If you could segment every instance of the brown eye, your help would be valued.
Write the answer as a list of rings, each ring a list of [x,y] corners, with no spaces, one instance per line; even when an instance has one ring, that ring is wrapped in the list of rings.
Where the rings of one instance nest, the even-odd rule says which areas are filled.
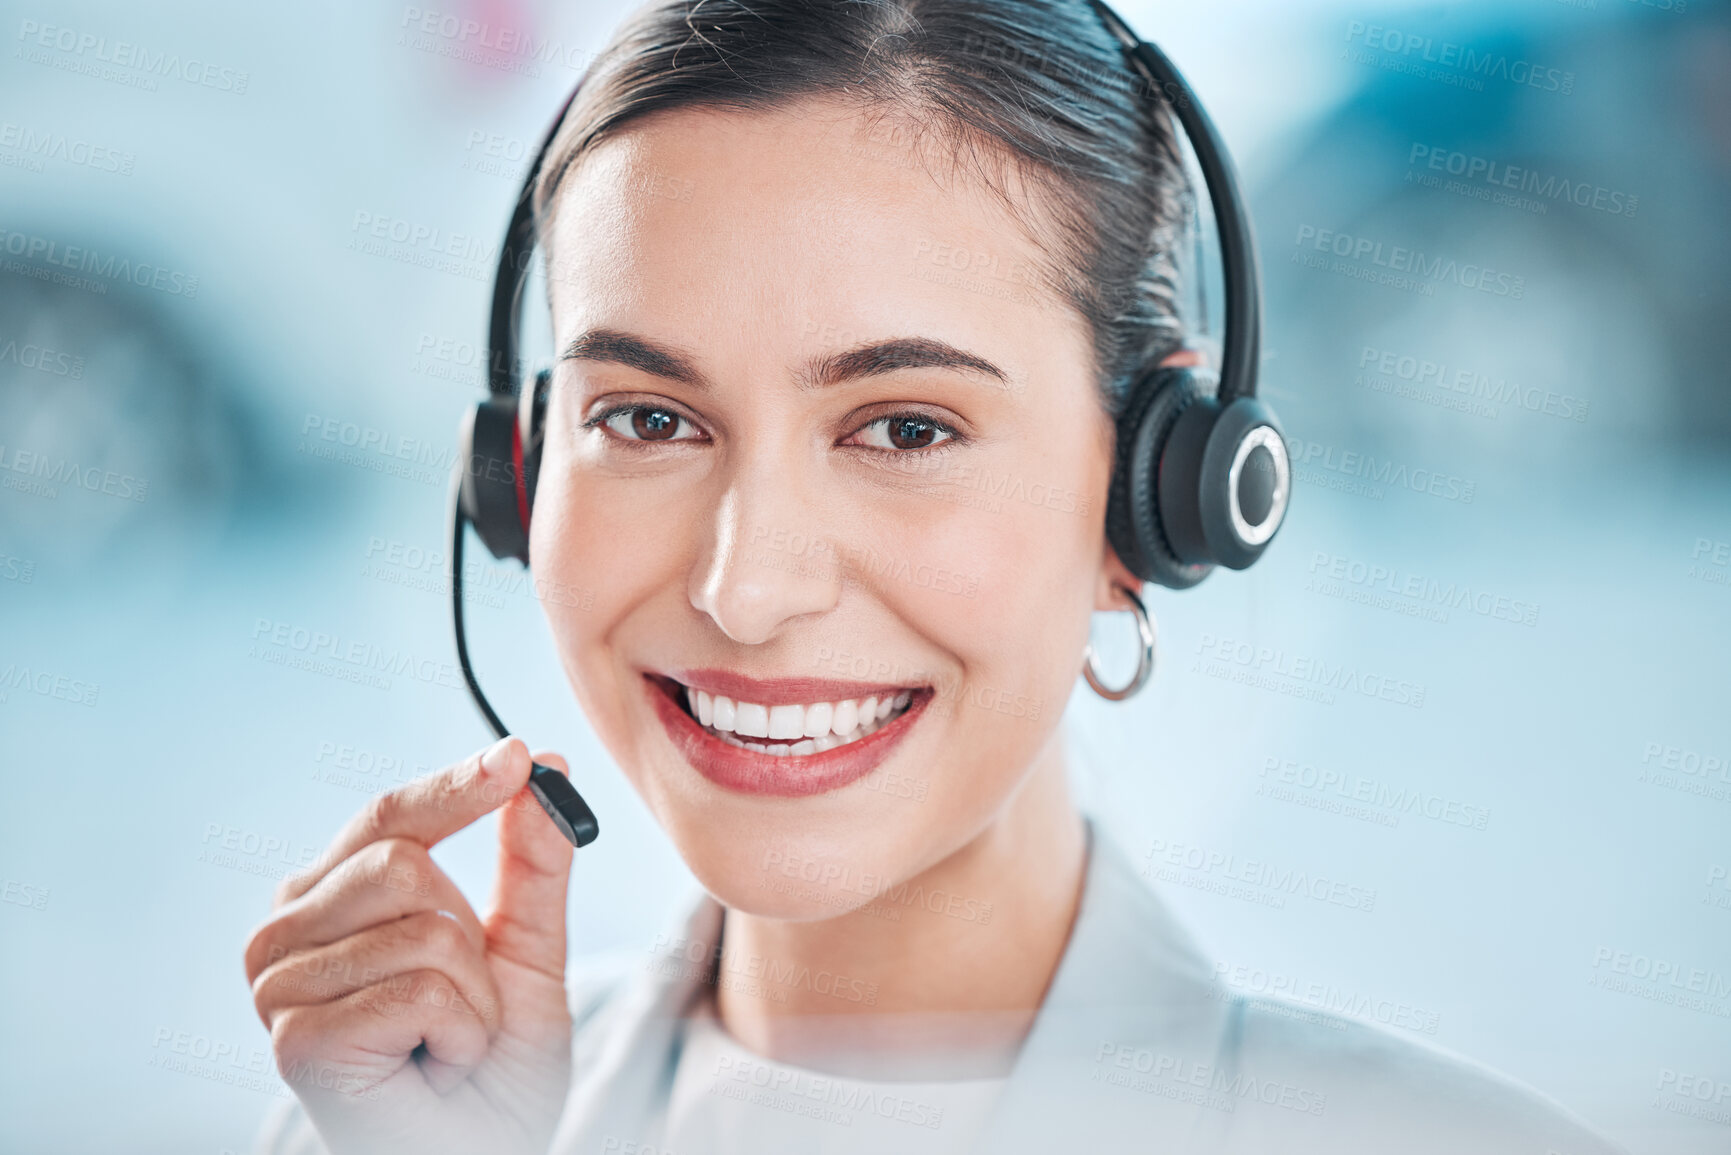
[[[678,417],[663,410],[639,409],[632,413],[632,428],[641,440],[665,440],[671,438],[677,430]]]
[[[609,413],[599,420],[608,430],[622,439],[647,442],[659,442],[694,439],[696,431],[692,423],[673,411],[653,406],[640,405],[624,407]]]
[[[879,418],[869,423],[858,435],[866,445],[872,448],[901,451],[914,451],[931,448],[955,439],[954,431],[943,425],[915,414],[904,414]]]
[[[908,419],[898,419],[890,421],[889,434],[891,443],[898,449],[914,449],[927,447],[935,440],[939,432],[935,426],[925,422]]]

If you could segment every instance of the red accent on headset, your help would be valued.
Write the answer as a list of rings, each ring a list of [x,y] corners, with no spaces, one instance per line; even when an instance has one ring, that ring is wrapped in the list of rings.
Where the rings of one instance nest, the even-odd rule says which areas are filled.
[[[512,425],[513,439],[512,449],[518,510],[520,522],[526,536],[530,523],[530,508],[527,491],[527,481],[524,469],[522,437],[520,424],[514,421]]]

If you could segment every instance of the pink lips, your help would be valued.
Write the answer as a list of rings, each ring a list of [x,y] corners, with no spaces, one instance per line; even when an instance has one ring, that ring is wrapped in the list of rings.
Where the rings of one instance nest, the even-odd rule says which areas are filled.
[[[652,704],[676,748],[699,773],[718,786],[741,793],[783,797],[803,797],[836,790],[874,771],[905,737],[934,694],[926,688],[802,678],[759,681],[721,670],[694,670],[671,676],[645,674],[645,685]],[[775,756],[731,745],[710,734],[682,707],[682,683],[717,694],[767,705],[806,703],[893,693],[912,689],[912,701],[903,713],[864,738],[823,752],[800,756]]]

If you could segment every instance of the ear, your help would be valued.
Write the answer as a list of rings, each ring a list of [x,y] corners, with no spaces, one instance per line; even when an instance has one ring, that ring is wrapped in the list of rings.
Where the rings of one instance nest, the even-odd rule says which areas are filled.
[[[1096,587],[1095,612],[1128,611],[1131,607],[1118,591],[1120,585],[1140,594],[1144,584],[1121,560],[1108,541],[1103,546],[1103,556]]]
[[[1160,362],[1160,368],[1192,368],[1207,364],[1207,358],[1201,349],[1190,346],[1185,346],[1175,350]]]

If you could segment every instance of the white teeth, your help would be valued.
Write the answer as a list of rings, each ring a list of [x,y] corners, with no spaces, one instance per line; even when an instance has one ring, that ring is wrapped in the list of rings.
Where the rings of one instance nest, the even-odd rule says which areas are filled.
[[[766,707],[757,703],[739,702],[736,706],[735,720],[733,728],[734,732],[740,735],[750,737],[769,737],[769,715]]]
[[[686,700],[698,721],[730,744],[775,756],[807,756],[856,741],[874,732],[890,718],[911,706],[912,691],[901,691],[893,695],[873,696],[859,700],[768,706],[734,700],[686,686]]]
[[[771,706],[768,712],[768,727],[767,736],[773,739],[797,739],[804,736],[806,707],[796,704]]]
[[[805,723],[803,731],[804,736],[816,739],[822,738],[830,733],[834,710],[832,703],[824,702],[805,707]]]
[[[846,700],[835,704],[831,727],[832,732],[839,737],[844,737],[850,734],[859,726],[859,715],[857,703],[852,700]]]

